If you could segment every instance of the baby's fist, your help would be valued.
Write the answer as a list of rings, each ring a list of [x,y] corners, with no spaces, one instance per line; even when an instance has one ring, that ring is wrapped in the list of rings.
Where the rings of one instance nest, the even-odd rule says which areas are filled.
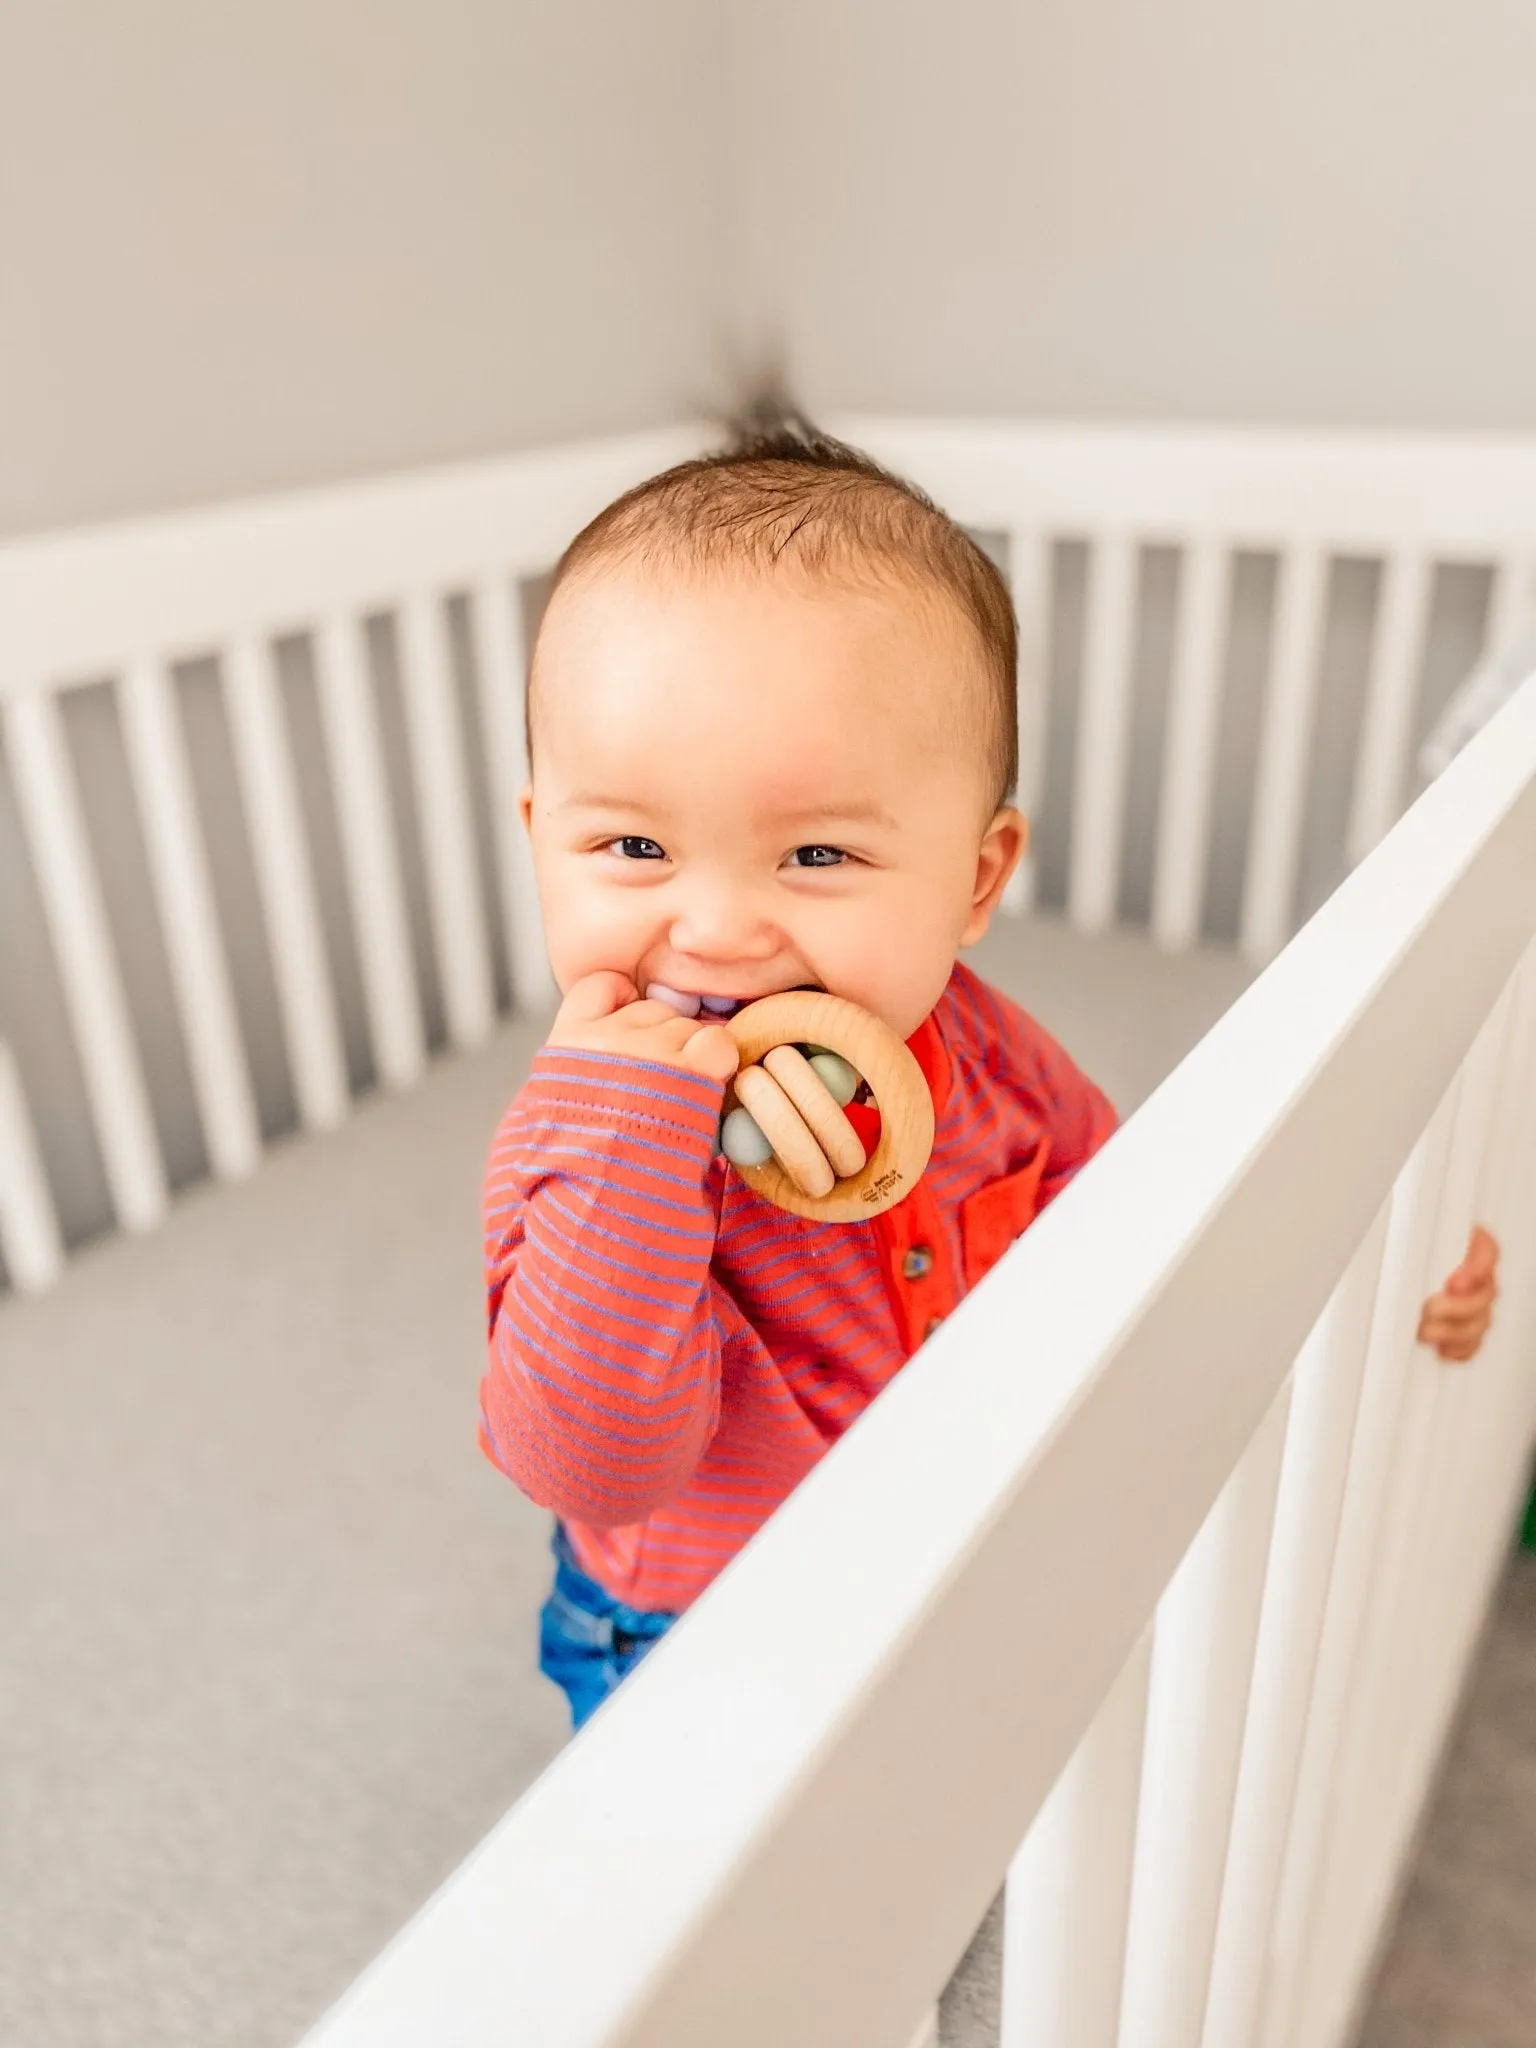
[[[1475,1356],[1491,1323],[1493,1306],[1498,1296],[1497,1274],[1500,1249],[1496,1240],[1482,1225],[1474,1226],[1466,1254],[1440,1291],[1424,1304],[1416,1340],[1435,1349],[1442,1362],[1466,1362]]]
[[[723,1084],[737,1071],[739,1053],[730,1032],[721,1024],[682,1016],[664,1002],[640,999],[635,983],[618,972],[602,971],[584,977],[571,986],[556,1016],[547,1044],[551,1047],[606,1052],[677,1068]]]

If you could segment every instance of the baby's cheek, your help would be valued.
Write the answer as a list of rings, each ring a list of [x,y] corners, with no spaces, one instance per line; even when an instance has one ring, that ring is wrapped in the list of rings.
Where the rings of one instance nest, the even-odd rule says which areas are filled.
[[[897,915],[868,916],[843,936],[839,962],[816,963],[823,979],[836,991],[877,1015],[903,1038],[909,1037],[936,1004],[948,981],[956,956],[951,923],[918,900],[905,904]]]
[[[589,973],[607,970],[630,972],[646,948],[642,896],[595,887],[579,873],[573,875],[554,867],[541,876],[541,903],[546,947],[557,984],[563,991]]]

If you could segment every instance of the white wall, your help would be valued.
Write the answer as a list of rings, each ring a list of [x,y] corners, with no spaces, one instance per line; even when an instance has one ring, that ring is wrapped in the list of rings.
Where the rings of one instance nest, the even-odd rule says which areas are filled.
[[[940,9],[911,0],[437,0],[280,0],[240,10],[185,0],[10,0],[0,12],[0,531],[18,531],[647,423],[687,411],[717,388],[727,323],[745,350],[775,331],[817,407],[1536,426],[1535,8],[1526,0],[955,0]]]
[[[724,23],[710,0],[267,0],[242,8],[193,0],[8,0],[0,13],[0,531],[22,531],[676,418],[709,383],[727,196],[713,111],[724,66]]]
[[[752,119],[745,135],[744,309],[779,326],[799,381],[816,407],[1536,428],[1536,7],[1527,0],[956,0],[785,0],[741,11],[736,77]]]

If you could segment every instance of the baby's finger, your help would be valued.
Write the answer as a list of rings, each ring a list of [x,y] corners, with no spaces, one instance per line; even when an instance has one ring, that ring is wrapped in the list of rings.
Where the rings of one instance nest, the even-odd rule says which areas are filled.
[[[617,971],[602,970],[582,977],[567,991],[556,1018],[556,1028],[600,1021],[635,1001],[638,992],[632,980]]]
[[[682,1016],[670,1005],[652,998],[641,998],[628,1005],[624,1011],[624,1026],[660,1034],[676,1045],[684,1044],[692,1027],[692,1021]]]
[[[733,1052],[729,1066],[722,1065],[723,1055],[718,1045],[705,1049],[702,1062],[688,1050],[701,1033],[730,1038],[721,1026],[701,1026],[659,1001],[641,1000],[624,1009],[619,1027],[624,1048],[640,1058],[652,1057],[713,1078],[727,1079],[735,1070],[734,1040],[730,1041]]]
[[[705,1078],[722,1082],[730,1080],[736,1072],[739,1064],[739,1049],[730,1032],[723,1025],[694,1025],[682,1054],[684,1062],[690,1070]]]

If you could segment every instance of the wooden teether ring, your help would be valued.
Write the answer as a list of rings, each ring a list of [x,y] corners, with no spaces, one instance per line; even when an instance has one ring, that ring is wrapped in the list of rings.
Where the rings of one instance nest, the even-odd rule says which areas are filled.
[[[758,1068],[775,1046],[813,1044],[837,1053],[863,1077],[881,1110],[881,1134],[873,1154],[858,1171],[838,1179],[828,1194],[808,1195],[776,1156],[763,1164],[736,1169],[757,1193],[792,1213],[824,1221],[848,1222],[868,1219],[905,1197],[927,1166],[934,1138],[933,1108],[926,1081],[912,1053],[883,1022],[846,1000],[820,992],[794,991],[765,998],[739,1011],[726,1025],[737,1044],[743,1072]],[[732,1086],[739,1100],[743,1073]],[[778,1086],[765,1067],[763,1078]]]

